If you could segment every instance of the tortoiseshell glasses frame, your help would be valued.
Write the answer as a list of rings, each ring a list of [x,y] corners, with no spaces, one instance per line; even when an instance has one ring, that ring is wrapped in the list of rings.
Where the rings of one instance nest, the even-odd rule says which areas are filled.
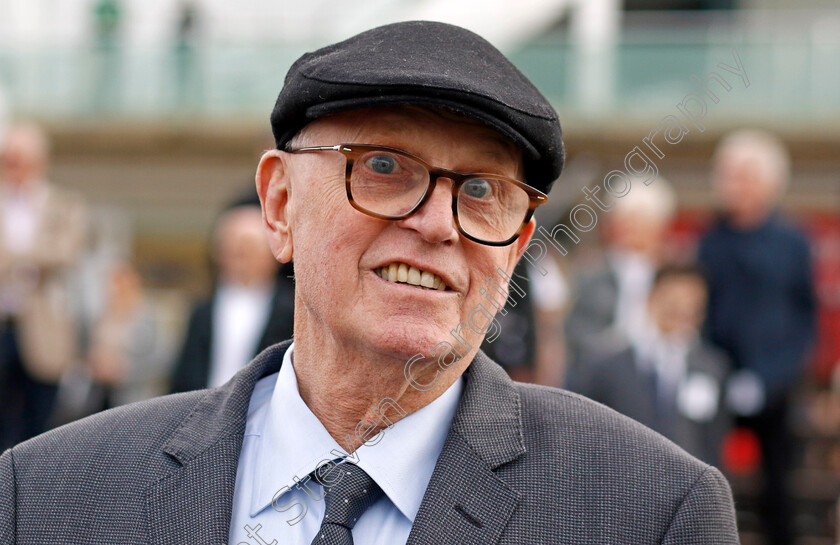
[[[547,201],[547,195],[519,180],[492,173],[462,173],[432,166],[414,154],[392,147],[364,144],[339,144],[332,146],[303,147],[286,151],[293,154],[327,152],[339,152],[345,157],[345,187],[349,203],[360,212],[375,218],[394,221],[407,218],[419,211],[433,194],[438,179],[445,178],[452,182],[452,213],[458,231],[468,239],[488,246],[505,246],[514,242],[525,229],[537,206]],[[407,200],[394,210],[386,210],[390,203],[384,198]],[[373,194],[367,203],[362,195],[362,188]],[[383,168],[396,170],[396,172],[380,172]],[[485,192],[478,196],[468,193],[477,191]],[[360,167],[357,161],[364,156],[365,160]],[[383,195],[389,188],[394,195]],[[485,193],[494,198],[484,199]],[[459,202],[464,202],[463,207],[459,207]],[[491,217],[497,212],[500,217]]]

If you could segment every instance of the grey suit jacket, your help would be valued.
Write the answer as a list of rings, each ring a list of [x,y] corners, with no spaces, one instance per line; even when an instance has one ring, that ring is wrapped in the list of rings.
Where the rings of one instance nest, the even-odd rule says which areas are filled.
[[[480,352],[466,373],[464,393],[407,543],[414,545],[454,544],[609,544],[613,545],[692,544],[724,545],[738,543],[730,491],[722,475],[639,424],[585,398],[556,389],[513,383],[499,367]],[[0,541],[4,544],[223,544],[227,542],[237,465],[251,392],[258,379],[278,370],[287,342],[267,349],[223,387],[174,395],[114,409],[52,431],[8,450],[0,458]]]
[[[588,357],[600,335],[615,323],[619,294],[618,278],[605,257],[602,264],[587,273],[575,278],[573,292],[577,295],[564,323],[564,327],[569,361],[573,366]]]
[[[591,361],[581,362],[579,370],[568,387],[574,391],[606,405],[667,436],[688,452],[706,462],[718,465],[723,442],[731,424],[724,402],[723,387],[727,372],[726,360],[722,353],[703,343],[698,343],[689,351],[686,362],[688,375],[700,375],[718,387],[718,394],[714,413],[706,419],[693,419],[673,408],[675,414],[671,421],[663,421],[662,415],[658,414],[656,385],[640,370],[635,352],[628,343],[624,342],[612,350],[597,356]]]

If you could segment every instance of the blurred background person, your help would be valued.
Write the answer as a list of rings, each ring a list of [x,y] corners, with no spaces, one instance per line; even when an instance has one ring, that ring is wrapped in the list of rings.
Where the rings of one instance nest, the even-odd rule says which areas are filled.
[[[524,295],[512,293],[502,312],[498,312],[495,318],[500,328],[500,333],[492,342],[485,339],[480,348],[504,368],[514,380],[558,387],[562,385],[564,366],[562,335],[558,335],[562,320],[562,309],[568,297],[568,287],[554,260],[549,258],[540,263],[545,275],[523,259],[515,267],[512,280],[523,289]]]
[[[786,147],[772,134],[753,130],[742,130],[727,135],[719,144],[713,157],[713,187],[720,209],[720,220],[700,242],[699,259],[707,272],[710,284],[710,298],[707,327],[710,339],[727,353],[737,371],[730,382],[730,407],[740,417],[739,424],[755,431],[761,444],[764,485],[762,517],[768,542],[780,545],[793,543],[791,507],[787,482],[790,473],[793,437],[788,430],[789,407],[792,394],[803,375],[816,328],[816,301],[809,243],[803,234],[780,218],[776,208],[789,182],[790,162]]]
[[[78,333],[70,309],[67,278],[70,269],[80,257],[85,239],[86,212],[81,196],[53,185],[46,180],[49,161],[49,145],[46,135],[36,125],[22,124],[9,128],[3,149],[0,194],[0,387],[0,442],[4,448],[38,434],[46,430],[61,375],[76,355]]]
[[[646,304],[647,318],[632,339],[624,332],[613,329],[601,335],[600,354],[592,355],[593,360],[582,365],[581,374],[571,388],[618,411],[659,432],[702,460],[714,465],[720,465],[721,448],[729,427],[729,418],[724,406],[723,386],[727,372],[726,358],[721,352],[700,339],[699,333],[705,314],[707,299],[707,286],[701,271],[693,265],[669,265],[661,268],[655,275]]]
[[[530,291],[534,294],[532,298],[535,316],[536,338],[536,356],[534,382],[553,387],[563,387],[566,369],[566,345],[563,333],[563,320],[567,311],[570,298],[570,288],[566,278],[555,259],[544,259],[541,264],[546,274],[543,274],[529,263],[527,268],[530,280]]]
[[[495,318],[501,329],[499,335],[491,343],[486,337],[482,344],[481,349],[503,367],[514,380],[532,383],[535,379],[536,355],[536,329],[533,286],[532,278],[524,259],[514,268],[513,281],[522,287],[525,295],[520,297],[514,293],[502,311],[497,314]],[[510,305],[511,299],[516,304]]]
[[[108,293],[106,307],[93,328],[86,361],[94,390],[88,403],[93,412],[165,394],[168,376],[166,336],[159,330],[159,321],[154,307],[145,295],[141,277],[131,264],[124,262],[113,265],[108,278]]]
[[[662,258],[665,239],[676,209],[676,198],[669,182],[660,176],[649,186],[639,185],[615,202],[615,207],[601,215],[604,249],[594,261],[580,266],[572,282],[572,295],[575,299],[565,322],[565,333],[568,352],[570,376],[575,373],[578,362],[587,360],[587,352],[597,350],[596,341],[601,333],[613,327],[631,339],[644,328],[648,295],[657,269]]]
[[[278,273],[279,264],[271,253],[267,243],[261,210],[256,197],[249,197],[228,207],[217,220],[212,239],[212,261],[217,270],[217,285],[211,298],[198,304],[192,312],[181,352],[175,364],[171,382],[172,391],[176,392],[218,386],[224,383],[263,349],[277,342],[291,338],[294,313],[294,289],[289,279]]]

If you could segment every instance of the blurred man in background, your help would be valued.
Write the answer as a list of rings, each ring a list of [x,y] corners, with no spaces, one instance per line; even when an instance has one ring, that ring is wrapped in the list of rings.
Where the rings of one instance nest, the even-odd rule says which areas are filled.
[[[676,197],[669,183],[661,176],[649,186],[637,186],[625,196],[616,200],[614,208],[604,214],[602,232],[606,250],[597,262],[583,269],[573,282],[576,298],[565,324],[571,380],[577,363],[587,359],[587,352],[598,347],[593,345],[600,334],[612,326],[631,338],[644,327],[648,295],[662,256],[664,241],[676,209]]]
[[[500,325],[501,333],[491,342],[486,337],[480,349],[504,368],[512,379],[523,382],[534,382],[536,378],[535,372],[537,345],[536,334],[537,334],[531,275],[527,268],[527,262],[521,261],[514,270],[513,281],[526,287],[524,296],[518,301],[514,301],[514,306],[509,303],[504,307],[505,313],[499,312],[496,318]]]
[[[710,464],[719,465],[722,444],[729,427],[729,419],[723,404],[722,386],[727,372],[726,358],[717,350],[700,340],[699,331],[705,316],[707,297],[707,286],[700,270],[691,265],[662,267],[656,274],[647,302],[648,317],[634,339],[613,330],[602,335],[601,352],[591,363],[583,363],[579,382],[570,386],[581,393],[614,409],[661,433],[694,455]]]
[[[278,277],[278,263],[270,252],[262,222],[259,200],[255,197],[234,202],[218,218],[212,241],[212,259],[217,271],[217,284],[213,297],[197,305],[191,314],[184,343],[174,368],[171,384],[172,392],[178,392],[222,385],[263,349],[292,336],[294,313],[294,289],[289,279]]]
[[[35,125],[16,125],[9,130],[2,153],[2,185],[0,189],[0,383],[2,406],[0,413],[0,443],[5,448],[46,430],[60,377],[75,356],[77,332],[70,314],[66,275],[82,253],[85,236],[85,209],[79,196],[56,187],[46,181],[49,156],[49,145],[45,134]]]
[[[786,482],[791,462],[791,438],[787,429],[788,407],[792,392],[802,374],[807,354],[815,333],[816,306],[809,244],[803,235],[780,219],[776,209],[789,180],[790,171],[789,156],[783,144],[771,134],[746,129],[729,135],[720,143],[714,157],[713,185],[722,213],[720,220],[700,242],[699,257],[708,274],[710,285],[710,301],[707,327],[711,339],[727,353],[738,372],[730,382],[730,407],[741,417],[741,423],[757,432],[762,448],[765,481],[764,520],[771,544],[791,544],[790,507]]]

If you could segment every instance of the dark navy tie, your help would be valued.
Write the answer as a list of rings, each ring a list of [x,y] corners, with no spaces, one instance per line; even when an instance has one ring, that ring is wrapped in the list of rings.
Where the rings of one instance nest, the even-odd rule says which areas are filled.
[[[318,533],[312,541],[312,545],[353,545],[353,539],[351,531],[362,514],[382,496],[383,492],[379,486],[358,466],[348,463],[343,463],[336,466],[334,470],[344,472],[340,480],[330,479],[334,484],[325,485],[325,515]]]

